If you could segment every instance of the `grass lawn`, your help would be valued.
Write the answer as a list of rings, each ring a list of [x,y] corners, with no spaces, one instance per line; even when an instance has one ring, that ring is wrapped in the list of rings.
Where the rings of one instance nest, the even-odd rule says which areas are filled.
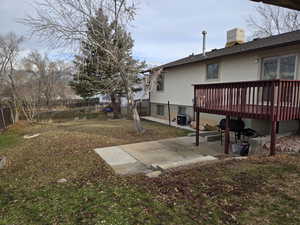
[[[110,168],[93,152],[94,148],[187,135],[185,131],[172,128],[153,123],[143,122],[147,132],[142,135],[137,135],[132,128],[131,122],[124,120],[107,120],[101,117],[83,121],[67,121],[49,124],[38,124],[31,126],[21,124],[12,128],[0,137],[0,155],[8,156],[9,166],[4,170],[0,170],[0,225],[65,225],[78,224],[87,225],[91,224],[134,225],[151,224],[155,225],[164,224],[176,225],[187,224],[279,224],[300,224],[300,155],[283,155],[272,158],[253,158],[243,161],[233,161],[221,163],[217,165],[197,166],[171,171],[158,178],[152,179],[141,176],[120,177],[113,174]],[[40,133],[40,137],[29,140],[23,140],[22,135]],[[68,179],[67,183],[60,184],[56,181],[63,178]]]

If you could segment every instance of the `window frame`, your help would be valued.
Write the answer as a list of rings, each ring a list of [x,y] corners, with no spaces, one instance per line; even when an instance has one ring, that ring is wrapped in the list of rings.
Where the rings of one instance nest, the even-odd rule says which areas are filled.
[[[161,104],[157,104],[156,107],[156,114],[159,116],[165,116],[165,105]],[[160,113],[159,107],[163,107],[161,108],[162,110]]]
[[[206,81],[216,81],[220,80],[220,70],[221,66],[220,62],[210,62],[212,63],[207,63],[206,66],[206,75],[205,77]],[[218,71],[217,78],[208,78],[208,69],[209,65],[214,65],[214,64],[218,65]]]
[[[178,106],[177,112],[178,116],[180,114],[186,114],[187,108],[186,106]],[[185,111],[180,113],[180,108],[181,110],[184,109],[183,111]]]
[[[261,80],[267,80],[264,77],[265,69],[264,64],[265,60],[272,59],[276,59],[277,63],[276,78],[274,79],[283,79],[281,78],[280,77],[280,71],[281,65],[280,67],[281,59],[282,58],[293,56],[295,57],[295,68],[292,81],[293,80],[296,80],[298,73],[298,54],[294,53],[295,54],[280,55],[267,57],[263,57],[261,60]]]

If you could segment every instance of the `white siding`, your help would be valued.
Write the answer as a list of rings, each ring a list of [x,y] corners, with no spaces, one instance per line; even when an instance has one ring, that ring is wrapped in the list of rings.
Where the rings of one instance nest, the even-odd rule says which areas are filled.
[[[168,100],[174,107],[177,105],[192,106],[193,94],[193,88],[192,84],[227,82],[248,81],[261,79],[261,60],[265,57],[285,55],[292,54],[296,54],[298,62],[296,79],[300,79],[300,45],[278,48],[276,48],[269,50],[259,51],[251,53],[237,55],[224,57],[216,60],[211,60],[204,63],[197,63],[171,68],[166,70],[164,86],[164,91],[155,91],[151,93],[150,101],[153,103],[158,103],[167,104]],[[263,134],[267,133],[269,129],[269,125],[268,121],[254,120],[245,119],[247,127],[251,127],[260,133]],[[215,63],[218,62],[220,66],[219,68],[220,76],[218,80],[208,81],[206,79],[206,65],[210,63]],[[201,113],[201,122],[205,123],[209,123],[213,125],[218,123],[222,116],[209,114]],[[279,131],[284,132],[288,130],[293,131],[298,129],[298,124],[293,121],[286,121],[280,123]]]
[[[169,100],[171,104],[192,106],[193,92],[193,84],[207,83],[224,82],[247,81],[256,80],[260,79],[261,61],[262,58],[276,55],[295,54],[298,56],[298,68],[297,79],[300,79],[299,73],[300,67],[300,45],[288,47],[279,48],[251,53],[237,55],[224,57],[216,60],[212,60],[200,63],[196,63],[172,68],[166,70],[164,85],[164,91],[153,91],[151,94],[151,102],[156,103],[161,103],[166,104]],[[206,81],[206,64],[216,62],[220,63],[220,79],[211,81]]]
[[[220,75],[221,77],[220,82],[229,82],[244,81],[248,81],[255,80],[259,79],[259,71],[260,63],[258,59],[257,61],[257,56],[252,54],[246,54],[248,55],[233,56],[227,57],[219,61],[221,65],[220,70]]]
[[[251,55],[247,55],[242,57],[238,56],[227,57],[221,60],[216,60],[208,62],[207,63],[216,62],[220,63],[220,79],[218,80],[206,81],[206,63],[200,63],[188,65],[167,69],[165,75],[164,87],[164,91],[154,91],[151,95],[151,102],[158,103],[167,103],[169,100],[171,104],[192,106],[193,95],[193,84],[206,83],[222,82],[226,82],[246,80],[257,80],[259,73],[258,69],[259,67],[259,62],[257,62],[257,57]]]
[[[164,75],[164,91],[155,91],[151,93],[151,102],[158,103],[162,103],[166,104],[169,100],[171,104],[192,106],[193,94],[193,89],[192,84],[196,84],[202,82],[203,82],[204,67],[197,63],[198,64],[189,65],[168,69]]]

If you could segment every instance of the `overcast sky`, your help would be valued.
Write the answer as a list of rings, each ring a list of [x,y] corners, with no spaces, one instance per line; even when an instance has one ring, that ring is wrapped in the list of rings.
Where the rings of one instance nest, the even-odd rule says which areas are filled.
[[[135,57],[145,60],[148,63],[157,65],[181,58],[189,55],[192,53],[200,53],[202,46],[202,39],[201,32],[205,29],[208,33],[208,41],[207,45],[208,49],[219,48],[224,47],[226,40],[226,31],[236,27],[247,29],[246,18],[251,14],[253,14],[254,8],[257,4],[246,0],[169,0],[140,0],[138,14],[131,30],[135,43],[134,53]],[[0,34],[4,34],[10,31],[13,31],[19,34],[26,35],[27,28],[20,24],[16,23],[16,19],[23,17],[33,11],[30,3],[34,0],[0,0]],[[47,52],[53,57],[65,58],[69,54],[64,54],[62,50],[58,51],[52,51],[46,50],[44,45],[35,38],[26,41],[24,45],[25,52],[35,49]]]

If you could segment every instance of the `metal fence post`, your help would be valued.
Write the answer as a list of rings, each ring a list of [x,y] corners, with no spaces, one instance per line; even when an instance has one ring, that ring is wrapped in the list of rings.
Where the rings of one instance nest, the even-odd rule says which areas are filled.
[[[169,126],[171,126],[171,121],[170,108],[170,103],[168,100],[168,116],[169,122]]]

